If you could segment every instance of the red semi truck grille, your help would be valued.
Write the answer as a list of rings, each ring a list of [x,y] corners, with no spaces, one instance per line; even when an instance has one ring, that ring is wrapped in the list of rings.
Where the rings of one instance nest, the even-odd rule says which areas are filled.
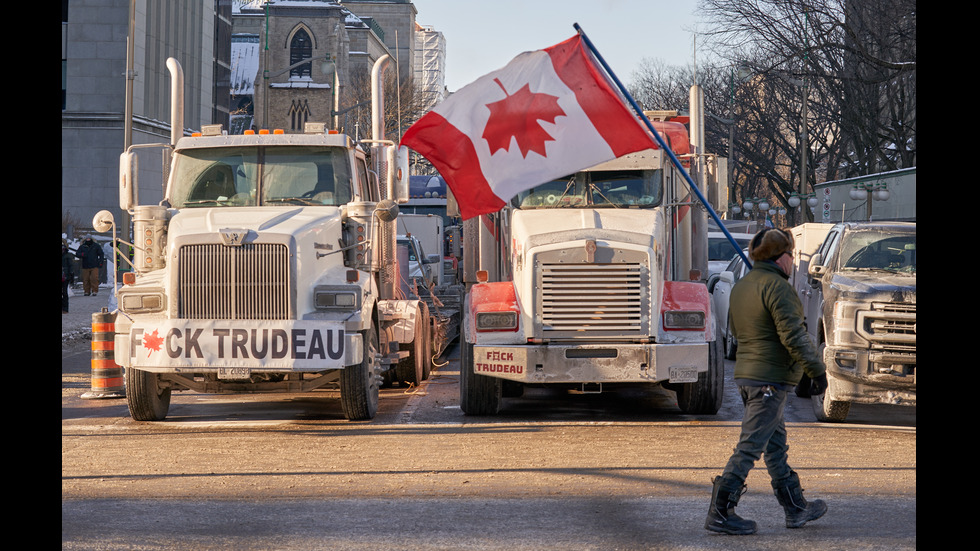
[[[566,332],[568,336],[613,334],[619,336],[644,333],[644,277],[641,264],[543,264],[541,279],[541,309],[542,331],[546,336]]]
[[[288,248],[281,244],[247,244],[239,246],[228,246],[216,244],[184,246],[180,248],[177,265],[177,283],[178,317],[186,319],[240,319],[273,320],[290,319],[290,276]]]

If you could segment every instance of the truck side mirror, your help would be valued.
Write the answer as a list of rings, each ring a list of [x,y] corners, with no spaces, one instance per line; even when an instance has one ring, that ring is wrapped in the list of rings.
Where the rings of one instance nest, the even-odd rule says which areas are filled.
[[[408,148],[403,146],[399,147],[396,146],[386,147],[386,153],[388,168],[388,174],[387,176],[393,199],[400,204],[406,203],[409,199],[409,178],[408,155]]]
[[[119,183],[119,204],[122,211],[128,211],[132,209],[134,202],[134,192],[136,185],[135,180],[138,168],[137,156],[132,152],[127,151],[120,154]]]
[[[826,271],[826,267],[821,265],[823,261],[822,254],[820,253],[816,253],[811,256],[807,270],[808,274],[811,278],[820,279]]]

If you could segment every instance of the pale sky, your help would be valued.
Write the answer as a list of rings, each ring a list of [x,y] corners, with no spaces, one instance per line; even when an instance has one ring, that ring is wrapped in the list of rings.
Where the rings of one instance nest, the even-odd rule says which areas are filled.
[[[573,24],[577,22],[621,82],[628,86],[642,58],[660,59],[669,65],[687,66],[695,62],[694,38],[697,20],[695,13],[697,0],[414,0],[417,23],[443,33],[446,39],[446,86],[452,93],[487,73],[504,66],[520,53],[549,47],[575,35]],[[702,53],[698,52],[698,63],[702,62]]]

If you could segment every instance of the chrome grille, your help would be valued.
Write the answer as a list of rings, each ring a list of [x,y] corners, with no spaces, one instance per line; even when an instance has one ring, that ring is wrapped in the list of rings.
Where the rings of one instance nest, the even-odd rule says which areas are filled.
[[[288,248],[281,244],[247,244],[239,246],[227,246],[218,244],[184,245],[179,251],[177,266],[177,285],[178,317],[188,319],[246,319],[265,320],[290,319],[290,274]]]
[[[544,336],[554,336],[558,333],[564,333],[568,336],[624,336],[644,333],[644,306],[646,302],[643,282],[644,276],[641,264],[543,264],[540,283],[541,295],[541,328]]]
[[[871,310],[860,311],[859,315],[858,332],[871,342],[872,349],[895,352],[915,352],[916,346],[916,305],[904,303],[873,303]]]

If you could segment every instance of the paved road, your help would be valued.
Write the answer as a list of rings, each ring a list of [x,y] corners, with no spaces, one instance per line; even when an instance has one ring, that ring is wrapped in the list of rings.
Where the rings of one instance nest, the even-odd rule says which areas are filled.
[[[721,470],[736,437],[741,410],[731,388],[718,416],[690,416],[679,413],[670,393],[572,395],[533,390],[525,398],[508,401],[502,414],[487,418],[464,417],[458,409],[456,352],[418,390],[386,389],[377,419],[356,424],[344,421],[334,392],[326,391],[292,395],[176,396],[167,421],[138,424],[127,416],[125,400],[80,400],[85,389],[85,347],[66,347],[63,362],[62,481],[62,549],[540,549],[544,550],[667,549],[916,549],[915,410],[855,408],[855,416],[840,426],[815,423],[806,400],[791,399],[791,457],[809,496],[827,499],[830,509],[825,517],[799,530],[786,530],[762,468],[753,471],[739,513],[760,523],[759,534],[747,537],[718,536],[702,529],[712,477]]]

